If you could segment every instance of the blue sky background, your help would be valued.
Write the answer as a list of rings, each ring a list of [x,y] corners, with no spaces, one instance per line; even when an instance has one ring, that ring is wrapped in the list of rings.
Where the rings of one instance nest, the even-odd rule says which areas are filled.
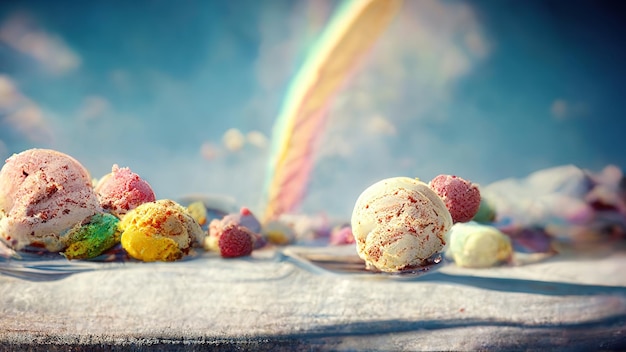
[[[175,198],[192,193],[227,195],[255,209],[261,209],[272,128],[289,83],[338,1],[160,0],[110,1],[30,1],[0,2],[0,154],[2,158],[32,147],[54,148],[75,156],[97,178],[110,171],[112,163],[130,167],[149,181],[160,198]],[[626,167],[625,115],[626,79],[626,11],[619,1],[438,1],[405,1],[403,9],[360,65],[361,69],[334,100],[309,190],[301,211],[348,217],[358,194],[372,182],[391,176],[414,176],[427,180],[441,173],[459,174],[483,185],[507,177],[521,177],[540,169],[569,163],[596,171],[609,164]]]

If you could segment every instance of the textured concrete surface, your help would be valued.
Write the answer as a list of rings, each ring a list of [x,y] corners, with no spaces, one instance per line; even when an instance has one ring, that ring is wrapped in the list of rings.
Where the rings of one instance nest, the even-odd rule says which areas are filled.
[[[350,254],[354,249],[339,248],[317,249],[295,248],[284,252],[272,250],[257,251],[252,258],[225,260],[209,254],[176,263],[108,263],[12,260],[0,262],[0,347],[4,350],[118,350],[130,348],[137,350],[231,350],[242,349],[265,350],[562,350],[617,350],[626,348],[626,253],[621,251],[576,257],[560,256],[536,264],[480,270],[461,269],[449,264],[422,276],[393,276],[355,271]],[[336,260],[332,265],[304,259],[318,257],[321,253]]]

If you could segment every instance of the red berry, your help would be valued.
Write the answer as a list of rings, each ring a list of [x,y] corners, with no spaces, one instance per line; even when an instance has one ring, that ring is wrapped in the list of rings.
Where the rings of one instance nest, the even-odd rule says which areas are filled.
[[[223,232],[219,238],[218,244],[222,258],[230,258],[250,255],[253,249],[253,239],[249,232],[246,231],[239,226],[232,224],[223,228]]]

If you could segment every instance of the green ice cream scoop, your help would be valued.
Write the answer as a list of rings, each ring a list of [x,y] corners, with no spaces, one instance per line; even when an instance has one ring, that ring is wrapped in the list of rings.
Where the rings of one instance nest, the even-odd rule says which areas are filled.
[[[88,222],[78,225],[71,229],[67,235],[68,246],[62,254],[68,259],[88,259],[96,257],[112,247],[119,242],[121,233],[117,226],[120,219],[108,213],[98,213],[89,218]]]

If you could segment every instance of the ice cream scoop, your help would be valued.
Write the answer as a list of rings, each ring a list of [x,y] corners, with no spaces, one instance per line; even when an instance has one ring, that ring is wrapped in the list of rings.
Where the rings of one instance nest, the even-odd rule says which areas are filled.
[[[452,219],[443,201],[426,183],[407,177],[395,177],[382,180],[368,187],[357,199],[352,215],[351,224],[358,254],[366,263],[367,269],[388,272],[395,272],[419,268],[430,263],[429,259],[443,250],[445,243],[444,237],[452,225]]]
[[[458,223],[454,225],[449,233],[449,248],[446,254],[453,258],[456,264],[461,267],[480,268],[485,268],[494,266],[511,258],[513,251],[510,238],[494,227],[471,222],[469,223]]]
[[[102,210],[92,186],[89,173],[77,160],[61,152],[45,149],[30,149],[8,158],[0,171],[0,238],[13,249],[20,250],[27,246],[41,247],[46,250],[57,253],[68,246],[67,231]]]
[[[87,259],[96,257],[112,247],[120,241],[120,233],[118,227],[119,219],[111,214],[105,213],[98,213],[89,218],[86,223],[78,225],[71,229],[67,235],[69,245],[62,254],[68,259]]]
[[[193,246],[201,244],[205,236],[200,226],[182,206],[171,200],[159,200],[154,202],[144,203],[128,212],[119,223],[121,233],[121,244],[131,257],[144,261],[173,261],[181,258],[188,253]]]
[[[457,176],[449,175],[439,175],[429,182],[429,187],[432,189],[441,197],[452,217],[454,223],[471,221],[479,210],[481,198],[480,192],[477,186],[469,181]]]
[[[112,172],[106,175],[97,182],[95,189],[100,203],[104,209],[119,217],[123,217],[128,211],[135,208],[141,204],[155,201],[155,195],[149,183],[128,168],[120,168],[116,163],[112,168]]]

